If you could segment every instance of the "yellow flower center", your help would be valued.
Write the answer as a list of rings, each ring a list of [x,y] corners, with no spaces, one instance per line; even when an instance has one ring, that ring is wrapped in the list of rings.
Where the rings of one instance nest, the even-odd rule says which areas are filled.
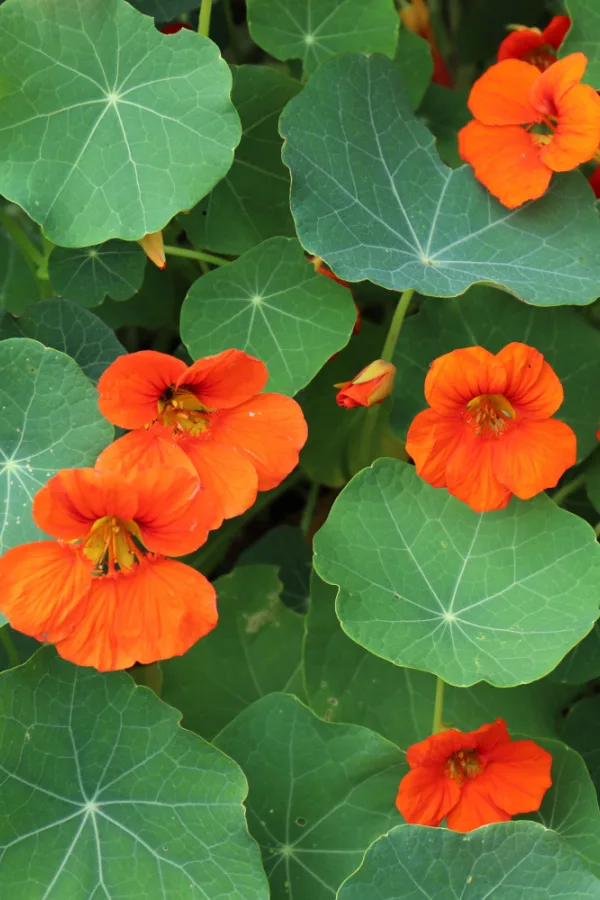
[[[105,516],[95,521],[88,536],[81,545],[81,550],[84,556],[94,564],[95,574],[104,574],[131,569],[142,554],[141,546],[141,536],[137,524],[133,521],[125,521],[113,516]]]
[[[507,428],[516,418],[516,412],[510,403],[503,395],[493,394],[483,394],[472,399],[467,405],[465,419],[474,429],[478,436],[499,438]]]
[[[479,755],[476,750],[462,750],[451,755],[446,762],[446,776],[456,781],[460,784],[467,778],[475,778],[482,770],[482,766],[480,762]]]
[[[194,437],[206,431],[208,424],[210,411],[201,403],[192,391],[184,387],[175,389],[172,385],[163,394],[158,402],[158,416],[163,425],[170,428],[179,433],[187,433]]]

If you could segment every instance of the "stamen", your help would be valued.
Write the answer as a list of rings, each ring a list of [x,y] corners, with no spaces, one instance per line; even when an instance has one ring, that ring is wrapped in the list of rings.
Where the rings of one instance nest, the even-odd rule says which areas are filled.
[[[473,398],[467,405],[465,413],[465,421],[473,427],[478,436],[498,438],[516,418],[516,412],[508,400],[502,395],[490,395],[484,394]]]
[[[195,394],[184,386],[176,390],[172,385],[163,394],[158,403],[158,413],[159,419],[164,426],[173,429],[174,434],[186,433],[196,437],[207,430],[210,410],[199,401]]]
[[[82,554],[89,560],[94,563],[94,575],[104,575],[130,569],[138,562],[142,552],[136,543],[136,537],[141,544],[140,530],[134,521],[125,521],[113,516],[107,516],[97,520],[93,525],[88,536],[80,545]]]
[[[468,749],[459,751],[451,755],[446,762],[446,775],[460,784],[467,778],[474,778],[482,771],[482,767],[478,752],[473,749]]]

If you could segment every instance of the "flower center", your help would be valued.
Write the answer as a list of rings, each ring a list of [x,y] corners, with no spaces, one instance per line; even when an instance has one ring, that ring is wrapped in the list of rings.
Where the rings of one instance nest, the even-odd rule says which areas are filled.
[[[141,543],[141,536],[138,527],[134,521],[125,521],[113,516],[106,516],[95,521],[88,536],[81,545],[81,550],[84,556],[94,564],[95,574],[100,575],[131,569],[136,563],[142,554]]]
[[[502,395],[483,394],[472,399],[467,405],[465,415],[465,421],[473,427],[478,436],[499,438],[516,418],[516,412],[508,400]]]
[[[446,776],[456,781],[461,785],[466,778],[474,778],[482,771],[482,767],[478,752],[473,749],[469,749],[456,752],[449,757],[446,762]]]
[[[171,428],[176,432],[189,434],[195,437],[207,430],[210,411],[200,402],[193,392],[184,386],[178,389],[171,385],[164,392],[158,402],[158,415],[159,419],[165,427]]]
[[[556,54],[552,47],[548,44],[543,46],[535,48],[525,53],[523,57],[523,60],[537,67],[540,71],[544,71],[552,65],[557,59]]]

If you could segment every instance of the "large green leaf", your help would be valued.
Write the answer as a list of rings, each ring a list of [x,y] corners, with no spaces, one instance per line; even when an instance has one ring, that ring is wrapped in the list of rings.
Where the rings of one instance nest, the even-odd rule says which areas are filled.
[[[402,74],[409,101],[413,109],[417,108],[421,102],[430,85],[433,69],[433,60],[428,42],[423,38],[403,27],[400,31],[394,61]]]
[[[360,868],[343,884],[337,900],[487,900],[522,900],[527,897],[543,900],[597,900],[600,895],[600,883],[571,850],[556,834],[533,822],[505,822],[478,829],[468,834],[419,826],[398,826],[370,847]]]
[[[178,713],[157,699],[150,690],[137,687],[126,673],[100,674],[89,668],[79,668],[57,658],[48,647],[34,656],[25,666],[0,676],[0,753],[3,781],[0,797],[0,838],[3,850],[0,868],[1,895],[19,900],[54,898],[125,900],[135,895],[150,900],[223,900],[266,900],[268,892],[257,849],[247,832],[242,804],[248,787],[238,767],[206,742],[178,726]]]
[[[598,792],[600,793],[600,693],[584,698],[574,705],[566,719],[563,740],[580,753],[586,764]]]
[[[519,341],[533,345],[542,352],[559,377],[564,388],[565,399],[556,416],[570,424],[577,434],[579,458],[586,457],[597,445],[596,432],[600,414],[600,394],[597,389],[600,379],[600,331],[587,322],[578,310],[565,308],[539,309],[521,303],[504,292],[487,286],[477,286],[470,289],[463,297],[442,302],[435,299],[425,299],[418,313],[407,320],[393,360],[401,372],[396,381],[391,424],[404,436],[414,416],[427,406],[424,396],[424,380],[432,361],[437,357],[454,349],[479,344],[495,354],[511,341]]]
[[[184,726],[210,740],[239,713],[256,700],[274,691],[291,689],[300,669],[303,628],[302,619],[283,605],[280,598],[282,586],[277,576],[277,569],[269,566],[241,567],[216,582],[220,619],[218,628],[193,646],[185,655],[168,660],[162,664],[163,678],[162,695],[166,701],[182,711]]]
[[[199,358],[234,346],[264,360],[269,371],[268,389],[292,396],[310,381],[331,355],[348,343],[356,318],[356,310],[349,290],[315,271],[296,240],[277,237],[264,242],[234,262],[210,272],[198,279],[192,286],[183,305],[181,320],[181,336],[193,358]]]
[[[27,314],[15,319],[5,313],[0,315],[0,338],[21,336],[34,339],[47,346],[63,352],[74,359],[82,370],[95,383],[102,373],[117,357],[126,351],[109,328],[96,316],[72,302],[55,298],[48,298],[31,307]]]
[[[540,679],[590,630],[598,615],[598,580],[600,576],[600,547],[589,524],[559,508],[545,494],[525,503],[514,498],[505,510],[480,514],[454,498],[420,480],[412,466],[385,458],[359,473],[336,500],[328,520],[315,539],[315,568],[322,578],[341,587],[337,600],[337,611],[346,634],[372,652],[399,665],[430,671],[456,686],[467,686],[483,680],[502,688]]]
[[[556,176],[548,193],[540,200],[511,211],[503,206],[476,181],[469,166],[451,171],[438,159],[432,136],[412,113],[397,66],[385,57],[358,55],[332,60],[319,70],[299,96],[290,102],[282,114],[280,129],[286,140],[282,158],[292,171],[292,209],[299,238],[307,250],[323,258],[340,277],[352,281],[368,279],[394,290],[414,288],[429,296],[453,296],[463,293],[473,282],[494,282],[535,305],[588,304],[600,294],[600,259],[597,253],[600,225],[593,194],[580,172]]]
[[[280,579],[283,587],[281,599],[285,605],[299,613],[305,613],[308,607],[310,573],[312,565],[312,554],[306,538],[301,529],[284,523],[271,529],[256,542],[241,553],[238,559],[238,565],[252,565],[260,563],[278,566]]]
[[[8,0],[0,8],[0,82],[4,84],[0,105],[0,192],[24,208],[54,242],[66,246],[91,246],[115,237],[132,240],[162,228],[176,212],[193,206],[229,169],[240,134],[239,120],[230,100],[231,75],[213,43],[187,30],[171,36],[160,35],[152,21],[121,0]]]
[[[271,694],[241,713],[215,740],[216,745],[240,764],[248,779],[250,787],[247,804],[249,829],[261,847],[264,865],[270,880],[272,900],[287,900],[291,897],[314,900],[329,900],[345,877],[356,868],[370,843],[401,819],[394,804],[399,782],[405,771],[404,756],[397,748],[375,733],[361,727],[328,724],[319,720],[295,698],[281,694]]]
[[[98,411],[96,390],[72,359],[35,341],[23,338],[12,338],[0,342],[0,390],[1,404],[0,429],[0,495],[3,511],[0,520],[0,553],[13,546],[44,537],[32,521],[31,502],[36,491],[59,469],[93,465],[97,456],[111,440],[114,430]]]
[[[313,710],[327,721],[353,723],[371,728],[403,748],[424,739],[429,734],[433,717],[436,678],[427,673],[397,666],[367,651],[344,633],[335,614],[335,589],[313,574],[303,653],[304,677],[308,699]],[[511,732],[523,732],[533,737],[558,737],[559,714],[575,693],[573,688],[557,684],[547,679],[509,689],[499,689],[482,682],[470,688],[457,688],[447,685],[445,690],[443,717],[444,725],[465,731],[472,730],[499,717],[504,718]]]
[[[576,685],[581,685],[587,682],[600,677],[600,625],[598,621],[591,632],[565,657],[551,675],[554,680],[564,683]]]
[[[269,67],[248,65],[233,68],[232,101],[240,116],[243,130],[241,143],[236,151],[233,165],[223,180],[189,214],[181,216],[180,221],[194,244],[222,253],[240,255],[262,241],[275,235],[293,236],[295,232],[289,204],[290,174],[280,159],[282,142],[277,129],[278,118],[285,104],[300,91],[299,82]]]
[[[561,46],[559,55],[563,57],[574,52],[582,52],[587,58],[588,62],[585,74],[582,80],[597,88],[600,88],[600,9],[595,0],[566,0],[565,5],[571,18],[571,26],[567,36]]]
[[[336,54],[354,52],[380,52],[392,56],[395,50],[399,26],[399,19],[392,0],[317,0],[296,0],[292,5],[286,0],[248,0],[248,24],[252,38],[261,47],[279,60],[302,59],[304,72],[308,77],[325,60]]]
[[[32,269],[20,251],[4,229],[0,226],[0,308],[7,310],[12,313],[19,314],[30,304],[36,302],[40,297],[39,285]]]
[[[96,246],[77,249],[54,247],[49,259],[49,276],[55,291],[61,296],[70,298],[85,307],[97,306],[108,296],[117,301],[127,300],[137,292],[142,284],[146,262],[146,257],[141,247],[136,243],[114,240]]]

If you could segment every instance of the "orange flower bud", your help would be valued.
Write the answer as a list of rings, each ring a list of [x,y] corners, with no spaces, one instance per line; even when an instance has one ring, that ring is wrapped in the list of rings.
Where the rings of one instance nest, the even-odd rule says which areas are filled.
[[[409,30],[421,36],[425,37],[430,27],[430,14],[425,0],[411,0],[411,3],[402,3],[399,13],[403,25]]]
[[[150,260],[161,270],[166,268],[166,259],[164,251],[164,245],[162,231],[150,233],[141,238],[138,242]]]
[[[383,401],[392,391],[396,372],[396,368],[392,363],[382,360],[376,360],[368,365],[352,380],[334,385],[339,391],[336,398],[338,405],[347,408],[353,408],[359,406],[369,407]]]

